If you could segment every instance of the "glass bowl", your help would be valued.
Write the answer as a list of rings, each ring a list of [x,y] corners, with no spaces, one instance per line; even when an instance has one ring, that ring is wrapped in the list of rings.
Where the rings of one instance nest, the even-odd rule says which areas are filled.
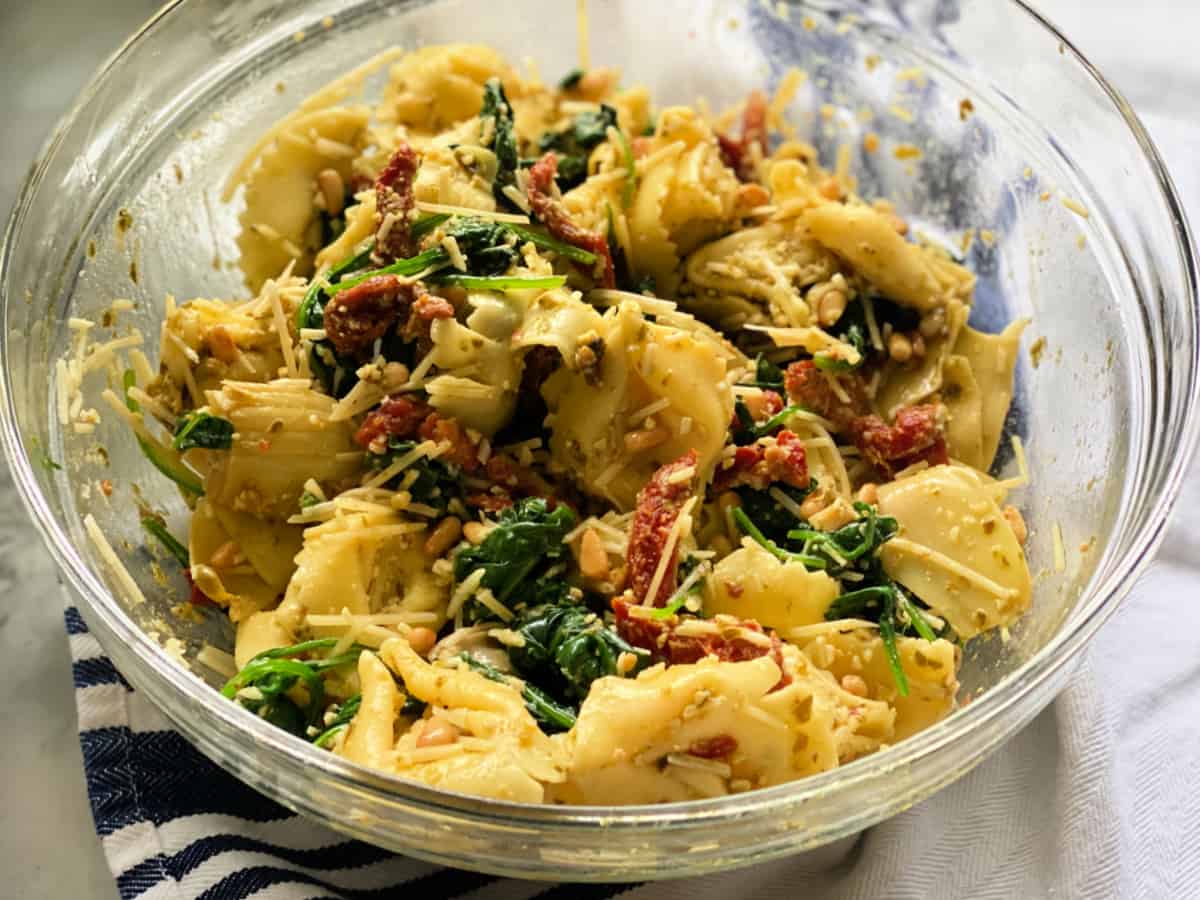
[[[516,62],[532,55],[549,80],[577,64],[575,3],[355,0],[186,0],[168,5],[104,67],[54,134],[26,181],[3,247],[3,440],[19,489],[89,624],[119,667],[205,754],[264,793],[351,836],[440,863],[524,877],[619,880],[702,874],[826,845],[908,807],[968,772],[1049,703],[1067,679],[1080,652],[1145,567],[1161,535],[1196,437],[1197,361],[1196,270],[1185,219],[1161,160],[1131,109],[1061,35],[1022,3],[878,0],[844,2],[592,2],[590,12],[591,55],[650,88],[659,104],[707,99],[716,109],[758,87],[774,88],[792,65],[808,74],[787,115],[830,162],[844,144],[864,196],[888,196],[914,225],[962,250],[979,277],[975,326],[993,330],[1014,316],[1032,316],[1008,430],[1024,439],[1032,485],[1016,497],[1030,526],[1028,554],[1036,580],[1034,610],[1004,639],[975,643],[966,652],[962,708],[946,720],[893,748],[808,780],[721,799],[655,807],[533,807],[453,795],[359,768],[273,728],[215,693],[216,673],[179,663],[206,641],[228,648],[232,635],[217,615],[200,625],[170,614],[185,588],[182,578],[154,570],[138,527],[138,503],[179,515],[183,505],[111,413],[90,436],[58,427],[54,363],[69,348],[72,315],[100,321],[115,297],[135,301],[103,335],[137,328],[154,344],[166,293],[230,297],[242,293],[235,240],[238,204],[221,201],[223,181],[260,133],[317,88],[383,48],[466,40],[494,45]],[[148,599],[136,604],[90,545],[80,520],[93,514]],[[97,371],[87,389],[93,406],[105,374]],[[998,460],[996,472],[1015,473],[1011,451]],[[880,140],[876,153],[863,150],[868,131]]]

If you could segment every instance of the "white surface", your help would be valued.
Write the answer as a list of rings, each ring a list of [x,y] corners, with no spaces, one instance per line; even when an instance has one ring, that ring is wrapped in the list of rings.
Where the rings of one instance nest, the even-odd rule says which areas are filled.
[[[1195,862],[1185,867],[1184,848],[1194,849],[1194,835],[1165,830],[1163,822],[1200,822],[1200,726],[1193,701],[1200,687],[1200,576],[1193,567],[1200,566],[1200,476],[1194,475],[1156,567],[1096,641],[1084,670],[1065,696],[1008,746],[964,782],[871,834],[858,852],[908,860],[885,881],[887,895],[923,896],[932,886],[921,875],[941,854],[954,853],[956,879],[938,884],[950,896],[1045,896],[1052,881],[1058,896],[1182,897],[1200,895]],[[8,679],[0,725],[5,741],[0,797],[0,869],[5,897],[111,900],[116,894],[94,834],[84,792],[67,647],[53,569],[4,472],[0,477],[0,647]],[[1195,48],[1200,6],[1191,0],[1041,0],[1040,7],[1127,96],[1158,142],[1195,222],[1200,222],[1200,177],[1194,169],[1192,150],[1200,145],[1200,125],[1193,121],[1195,97],[1200,96],[1200,57]],[[93,21],[95,7],[80,0],[47,11],[34,4],[0,4],[0,66],[4,69],[2,106],[7,126],[0,141],[0,212],[7,209],[42,137],[93,68],[154,8],[148,0],[119,0],[103,4],[105,19]],[[961,805],[975,787],[992,789],[1003,784],[1032,798],[1005,830],[987,816],[996,795],[982,792],[968,810]],[[739,896],[751,896],[770,874],[769,868],[731,875],[727,887]],[[939,806],[958,810],[936,833],[909,827]],[[848,887],[849,872],[834,872],[807,886],[809,896]],[[1090,791],[1067,789],[1085,773]],[[996,856],[1000,848],[1023,848],[1016,858]],[[683,896],[681,884],[656,896]],[[1116,753],[1096,753],[1112,737]],[[979,832],[964,817],[978,816]]]

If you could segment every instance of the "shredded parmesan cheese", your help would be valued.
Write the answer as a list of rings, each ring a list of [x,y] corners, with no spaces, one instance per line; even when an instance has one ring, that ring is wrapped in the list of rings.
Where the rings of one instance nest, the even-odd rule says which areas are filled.
[[[427,456],[432,458],[435,454],[436,446],[432,441],[425,441],[403,455],[362,483],[365,488],[379,487],[398,475],[418,460]]]
[[[888,547],[930,562],[1001,598],[1013,598],[1019,593],[1016,589],[1006,588],[974,569],[964,566],[948,556],[925,545],[900,537],[893,537],[888,543]]]
[[[576,6],[577,14],[577,34],[579,65],[582,70],[586,71],[591,68],[589,32],[587,8],[587,0],[577,0]]]
[[[146,604],[146,599],[140,588],[111,545],[93,516],[89,513],[83,519],[84,526],[102,560],[107,564],[117,581],[127,594],[129,601],[133,604]]]
[[[1065,547],[1060,523],[1056,521],[1052,527],[1053,551],[1054,567],[1056,572],[1065,572],[1066,566]]]
[[[442,204],[421,201],[417,201],[414,206],[422,212],[472,217],[507,223],[529,225],[530,221],[529,216]]]
[[[674,554],[685,528],[690,532],[691,524],[690,511],[697,501],[695,495],[687,500],[675,520],[665,543],[654,574],[644,599],[651,600],[656,597],[665,576],[667,567]]]
[[[196,655],[196,661],[206,666],[227,679],[233,678],[237,674],[238,670],[234,657],[230,654],[211,645],[205,643]]]
[[[479,589],[487,570],[480,567],[468,575],[457,587],[451,597],[447,609],[447,617],[455,617],[466,603]]]

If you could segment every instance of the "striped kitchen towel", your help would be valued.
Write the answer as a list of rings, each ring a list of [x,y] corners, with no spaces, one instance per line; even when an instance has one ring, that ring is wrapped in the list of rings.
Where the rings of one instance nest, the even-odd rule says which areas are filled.
[[[1175,898],[1200,896],[1199,881],[1183,874],[1200,872],[1200,850],[1186,839],[1200,823],[1200,807],[1193,777],[1200,706],[1196,670],[1172,680],[1171,670],[1194,658],[1182,651],[1196,629],[1163,630],[1163,622],[1144,607],[1133,615],[1121,615],[1105,632],[1126,638],[1150,621],[1159,634],[1180,634],[1178,651],[1143,658],[1131,669],[1124,639],[1114,653],[1101,646],[1083,666],[1062,698],[984,764],[952,786],[911,810],[866,832],[840,862],[816,872],[802,858],[786,859],[716,876],[638,885],[556,885],[493,877],[423,863],[358,842],[289,812],[222,771],[187,743],[117,672],[74,608],[67,611],[86,782],[98,833],[122,898],[148,900],[294,900],[386,897],[568,900],[724,900],[728,898],[963,898],[1005,900],[1012,897]],[[1173,596],[1200,581],[1190,572],[1175,580],[1150,585],[1149,597]],[[1117,724],[1133,708],[1144,726],[1122,736]]]

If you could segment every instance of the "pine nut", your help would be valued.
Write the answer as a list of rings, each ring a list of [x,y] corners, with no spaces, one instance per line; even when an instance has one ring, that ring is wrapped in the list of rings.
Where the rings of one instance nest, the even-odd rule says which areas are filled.
[[[408,643],[414,651],[420,655],[424,656],[430,652],[437,640],[437,634],[432,630],[423,626],[414,626],[410,630],[407,636]]]
[[[424,550],[427,555],[434,557],[440,557],[452,546],[457,543],[462,533],[462,525],[461,520],[454,516],[448,516],[441,521],[427,539],[424,545]]]
[[[945,310],[941,307],[937,307],[924,315],[921,319],[918,328],[922,336],[928,339],[932,339],[945,334],[946,324]]]
[[[768,204],[770,200],[770,194],[763,186],[753,183],[740,185],[735,196],[735,205],[741,210],[750,210]]]
[[[340,174],[335,169],[324,169],[317,176],[317,183],[325,205],[325,212],[330,216],[335,217],[340,215],[344,208],[344,183]]]
[[[830,497],[823,491],[818,490],[810,493],[800,505],[800,511],[802,516],[810,521],[812,517],[828,506],[831,501]]]
[[[610,572],[607,552],[600,537],[594,529],[588,528],[584,532],[581,538],[579,563],[581,573],[588,578],[601,581],[607,579]]]
[[[421,748],[448,745],[456,742],[459,735],[459,729],[452,723],[440,718],[432,718],[427,720],[415,743],[417,748]]]
[[[839,290],[830,290],[820,297],[818,317],[821,326],[831,326],[836,324],[843,314],[847,304],[846,294]]]
[[[861,486],[858,492],[858,497],[859,501],[873,505],[878,505],[878,486],[872,482],[867,482]]]
[[[901,363],[909,361],[913,355],[913,348],[911,343],[905,335],[900,333],[893,333],[888,340],[888,346],[889,356],[894,360]]]
[[[472,545],[480,545],[486,537],[490,529],[482,523],[475,521],[467,522],[463,527],[463,533],[466,538]]]

